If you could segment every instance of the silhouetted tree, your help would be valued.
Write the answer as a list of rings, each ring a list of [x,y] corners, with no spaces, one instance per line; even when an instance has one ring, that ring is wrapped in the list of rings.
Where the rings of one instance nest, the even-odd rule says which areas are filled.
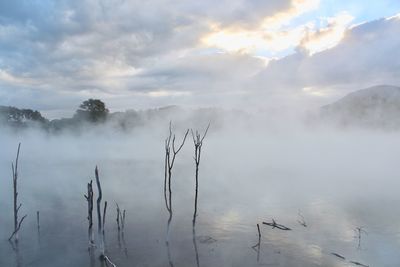
[[[110,111],[106,108],[105,103],[98,99],[88,99],[82,103],[74,116],[75,119],[81,119],[86,120],[92,122],[100,122],[105,121],[109,112]]]
[[[0,106],[0,122],[15,127],[24,127],[35,124],[44,126],[50,121],[43,117],[39,111],[28,109],[20,109],[13,107]]]

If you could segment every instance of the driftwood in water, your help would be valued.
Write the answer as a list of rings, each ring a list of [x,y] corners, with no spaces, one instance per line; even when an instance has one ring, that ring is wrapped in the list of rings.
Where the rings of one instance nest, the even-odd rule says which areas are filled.
[[[106,266],[117,267],[109,258],[108,256],[104,255],[103,257],[104,263],[105,261]]]
[[[347,261],[350,263],[357,266],[365,267],[369,267],[369,265],[366,265],[362,263],[355,261]],[[344,261],[347,259],[343,256],[337,253],[332,253],[330,254]]]
[[[348,261],[351,263],[355,265],[365,267],[369,267],[369,265],[366,265],[356,261]]]
[[[92,179],[87,185],[87,195],[84,195],[84,196],[88,203],[88,216],[87,216],[89,227],[88,225],[88,230],[89,244],[92,245],[94,244],[93,225],[93,190]]]
[[[193,140],[195,150],[194,151],[195,171],[195,197],[194,210],[193,219],[192,221],[195,225],[197,214],[198,192],[198,179],[199,167],[201,156],[201,151],[203,143],[203,141],[207,134],[208,130],[210,126],[210,123],[209,123],[203,135],[203,136],[196,130],[195,134],[192,129],[191,132]]]
[[[19,143],[18,146],[16,158],[15,163],[15,167],[13,162],[12,164],[13,186],[13,202],[14,222],[14,230],[8,239],[9,241],[14,237],[15,241],[18,242],[18,233],[21,227],[22,223],[27,216],[28,215],[24,215],[21,219],[20,221],[18,218],[18,214],[20,209],[22,205],[20,202],[18,205],[18,183],[17,185],[18,179],[18,164],[20,149],[21,143]]]
[[[275,228],[282,230],[283,230],[287,231],[292,229],[281,224],[275,223],[277,222],[273,219],[272,218],[272,223],[263,222],[263,224],[270,226],[272,226],[273,230]]]
[[[333,255],[343,260],[345,260],[347,259],[343,256],[337,253],[330,253]]]

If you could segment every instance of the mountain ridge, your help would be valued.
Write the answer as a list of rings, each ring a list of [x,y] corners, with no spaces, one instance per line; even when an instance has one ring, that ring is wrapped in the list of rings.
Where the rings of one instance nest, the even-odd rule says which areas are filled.
[[[357,126],[370,128],[372,127],[383,128],[400,129],[400,87],[392,85],[378,85],[351,92],[333,103],[320,107],[320,114],[321,118],[333,122],[342,126]]]

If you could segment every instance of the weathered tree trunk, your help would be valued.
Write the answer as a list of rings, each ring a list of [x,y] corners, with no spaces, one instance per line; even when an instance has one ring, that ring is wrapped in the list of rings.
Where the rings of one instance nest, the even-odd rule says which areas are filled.
[[[201,151],[203,143],[203,141],[206,136],[210,126],[210,123],[209,123],[202,137],[198,131],[197,130],[195,134],[192,129],[191,132],[193,140],[195,150],[194,151],[195,171],[195,196],[194,207],[193,220],[192,220],[194,225],[195,224],[197,215],[198,201],[198,193],[199,183],[198,178],[199,170],[199,166],[201,158]]]
[[[94,245],[93,225],[93,192],[92,179],[87,185],[87,195],[85,195],[85,197],[88,203],[88,218],[87,216],[88,222],[88,229],[89,245],[92,246]]]
[[[18,231],[19,231],[22,224],[22,223],[27,216],[28,215],[24,215],[19,221],[18,217],[18,213],[22,205],[21,202],[19,205],[18,202],[18,164],[20,149],[21,143],[19,143],[15,162],[15,168],[13,162],[12,165],[13,185],[13,201],[14,221],[14,230],[8,240],[10,240],[14,237],[15,242],[18,242]]]
[[[169,128],[169,133],[168,137],[165,141],[165,163],[164,192],[164,196],[166,208],[169,214],[169,217],[167,222],[166,245],[169,263],[170,267],[174,267],[172,260],[169,243],[170,227],[173,215],[172,200],[172,171],[175,161],[177,155],[181,150],[186,140],[189,130],[186,131],[181,143],[177,149],[175,145],[176,136],[172,132],[172,124],[170,121]]]
[[[104,257],[104,241],[102,233],[102,220],[101,209],[102,191],[97,167],[96,165],[95,171],[95,175],[98,192],[97,204],[97,208],[98,226],[98,230],[99,248],[101,255],[101,257]]]
[[[169,224],[171,223],[173,211],[172,206],[172,184],[171,180],[172,176],[172,171],[176,158],[177,154],[181,151],[182,148],[185,143],[189,130],[186,131],[181,143],[177,149],[175,145],[176,136],[172,132],[172,124],[170,121],[169,128],[169,135],[165,142],[165,166],[164,189],[164,196],[166,208],[169,213],[168,225],[167,230],[167,239],[169,235]],[[168,191],[166,190],[168,186]]]

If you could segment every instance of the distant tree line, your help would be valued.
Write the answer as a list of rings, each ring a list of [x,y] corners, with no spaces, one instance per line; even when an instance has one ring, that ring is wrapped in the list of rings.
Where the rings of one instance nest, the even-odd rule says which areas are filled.
[[[49,120],[46,118],[38,111],[30,109],[21,109],[14,107],[0,106],[0,123],[4,125],[16,128],[24,128],[36,126],[50,130],[53,129],[57,130],[69,126],[73,126],[75,127],[83,123],[101,123],[106,121],[109,110],[106,108],[105,103],[98,99],[88,99],[81,104],[72,118],[64,119]]]
[[[215,108],[199,108],[194,110],[184,109],[177,106],[169,106],[158,108],[143,110],[129,110],[122,112],[116,112],[110,113],[104,102],[99,99],[89,99],[82,102],[72,117],[50,120],[46,118],[38,111],[30,109],[21,109],[14,107],[0,106],[0,128],[6,126],[15,129],[39,128],[54,133],[60,132],[65,130],[73,132],[78,132],[83,131],[89,127],[93,127],[97,125],[107,124],[107,126],[124,131],[128,131],[131,129],[153,123],[163,122],[173,120],[178,125],[186,120],[190,117],[190,121],[195,124],[206,124],[212,120],[214,128],[218,128],[228,116],[234,119],[229,121],[244,121],[248,120],[246,113],[232,110],[228,111]]]
[[[31,126],[35,124],[43,126],[50,121],[43,117],[39,111],[35,111],[30,109],[19,109],[15,107],[0,106],[0,123],[7,124],[14,127],[24,127]]]

